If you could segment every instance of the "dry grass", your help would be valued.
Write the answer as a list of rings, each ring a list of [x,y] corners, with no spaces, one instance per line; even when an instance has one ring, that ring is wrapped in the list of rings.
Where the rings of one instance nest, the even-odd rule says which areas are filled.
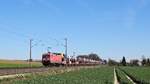
[[[0,60],[0,68],[16,68],[25,67],[29,67],[29,62],[22,60]],[[31,62],[32,67],[38,67],[42,66],[41,62]]]

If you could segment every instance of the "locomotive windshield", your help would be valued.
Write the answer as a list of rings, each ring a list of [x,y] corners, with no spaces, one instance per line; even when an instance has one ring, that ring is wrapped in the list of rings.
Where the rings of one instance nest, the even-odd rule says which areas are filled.
[[[62,55],[62,53],[54,53],[52,54],[58,55]]]

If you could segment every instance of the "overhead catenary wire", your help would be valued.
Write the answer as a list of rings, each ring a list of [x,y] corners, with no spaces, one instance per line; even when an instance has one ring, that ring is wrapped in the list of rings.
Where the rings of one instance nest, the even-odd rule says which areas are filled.
[[[1,31],[1,32],[5,32],[10,34],[13,35],[14,35],[22,39],[23,38],[24,39],[28,39],[28,40],[32,39],[34,44],[33,43],[32,47],[35,46],[39,46],[37,45],[41,46],[45,46],[46,45],[45,41],[44,43],[43,40],[42,40],[35,38],[32,37],[22,33],[14,31],[15,30],[11,30],[3,27],[0,27]],[[49,40],[52,40],[56,42],[56,46],[61,46],[65,47],[65,44],[64,44],[60,41],[54,38],[50,37],[47,37],[51,39]],[[26,43],[28,42],[27,40]]]
[[[25,38],[31,38],[31,37],[25,34],[18,32],[17,33],[14,29],[16,28],[12,27],[5,26],[1,24],[0,25],[0,30],[1,32],[5,32],[10,34],[15,35],[18,37]]]
[[[33,59],[32,58],[32,48],[41,44],[45,44],[40,42],[42,42],[42,41],[38,39],[32,38],[30,37],[32,36],[29,36],[20,32],[16,32],[14,29],[16,28],[12,27],[9,27],[9,28],[5,26],[4,28],[4,26],[2,27],[0,23],[0,32],[4,32],[9,34],[10,35],[15,35],[15,36],[20,38],[25,40],[22,42],[25,42],[27,45],[29,42],[28,40],[30,40],[30,54],[29,60]],[[13,28],[13,29],[12,30],[12,28]],[[18,40],[17,39],[17,41],[18,41]]]
[[[13,27],[6,27],[8,26],[3,27],[5,26],[1,27],[1,23],[0,25],[0,31],[3,32],[9,33],[11,35],[16,35],[14,36],[18,37],[22,39],[25,39],[26,43],[28,43],[28,41],[26,41],[32,39],[34,43],[32,46],[32,47],[35,46],[39,45],[40,44],[45,44],[41,42],[43,41],[42,40],[38,39],[34,37],[34,38],[26,34],[22,34],[24,33],[14,31],[15,28]]]
[[[50,41],[47,42],[42,40],[38,38],[34,38],[28,35],[21,32],[18,32],[14,30],[16,28],[12,27],[10,27],[6,26],[8,27],[4,26],[6,27],[2,26],[1,25],[0,23],[0,30],[1,28],[0,32],[5,32],[10,34],[8,35],[15,35],[15,36],[20,38],[25,40],[23,41],[28,44],[30,40],[30,56],[29,60],[33,59],[32,58],[32,48],[36,46],[38,46],[45,47],[47,50],[48,52],[50,48],[51,49],[55,46],[62,46],[67,49],[66,47],[66,43],[60,42],[62,41],[55,39],[57,38],[49,37],[49,39],[55,41],[55,44],[53,45],[54,44],[50,45],[49,44]],[[66,51],[65,49],[65,52],[67,55]]]

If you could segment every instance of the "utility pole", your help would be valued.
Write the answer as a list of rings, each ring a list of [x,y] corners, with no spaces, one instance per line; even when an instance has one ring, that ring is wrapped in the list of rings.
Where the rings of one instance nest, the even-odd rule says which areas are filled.
[[[74,52],[73,52],[73,56],[74,58],[76,53]]]
[[[29,64],[31,68],[32,56],[32,43],[33,39],[30,39],[30,51]]]
[[[50,52],[50,49],[53,49],[51,47],[47,47],[47,52]]]
[[[68,40],[69,39],[65,38],[65,49],[66,59],[68,56]]]

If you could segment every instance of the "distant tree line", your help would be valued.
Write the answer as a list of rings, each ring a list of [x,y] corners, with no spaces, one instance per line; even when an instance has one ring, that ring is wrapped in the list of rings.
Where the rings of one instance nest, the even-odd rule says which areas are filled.
[[[125,56],[123,56],[122,60],[119,62],[116,61],[111,59],[108,60],[108,65],[111,66],[150,66],[150,58],[148,58],[142,57],[142,60],[141,61],[137,59],[133,59],[129,61],[131,62],[127,62]]]
[[[142,59],[142,63],[141,61],[142,66],[150,66],[150,58],[145,58],[144,56]]]
[[[109,66],[113,66],[117,65],[118,67],[119,64],[120,63],[114,60],[110,59],[108,60],[108,64]]]
[[[110,59],[108,61],[108,65],[111,66],[127,66],[126,58],[123,56],[123,60],[122,58],[121,62],[118,62],[114,60]]]
[[[97,54],[93,53],[92,53],[88,55],[81,55],[77,56],[77,58],[82,57],[80,58],[85,58],[94,60],[98,61],[102,60]]]

